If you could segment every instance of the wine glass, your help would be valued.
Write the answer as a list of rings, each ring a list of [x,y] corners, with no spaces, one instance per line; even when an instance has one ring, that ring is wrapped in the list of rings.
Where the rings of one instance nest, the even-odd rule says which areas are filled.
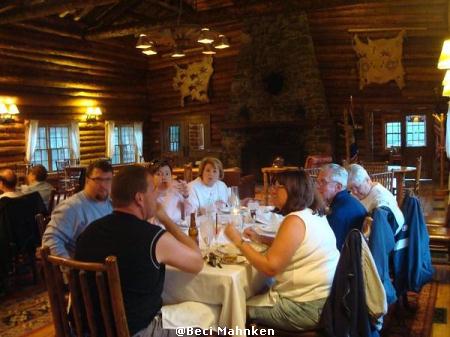
[[[248,208],[250,212],[250,215],[252,219],[253,223],[257,222],[256,221],[256,213],[259,207],[259,205],[258,201],[254,200],[250,200],[247,205]]]

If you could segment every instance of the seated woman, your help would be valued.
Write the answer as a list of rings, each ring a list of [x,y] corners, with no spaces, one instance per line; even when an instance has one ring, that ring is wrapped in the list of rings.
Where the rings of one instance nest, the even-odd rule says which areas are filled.
[[[194,210],[199,210],[201,214],[205,214],[209,210],[213,210],[226,205],[229,196],[227,186],[219,179],[223,179],[224,173],[222,164],[219,159],[212,157],[205,157],[201,162],[199,168],[199,176],[188,184],[190,189],[190,202]]]
[[[187,183],[181,180],[174,181],[172,177],[172,169],[167,161],[161,161],[154,164],[151,170],[154,175],[157,195],[157,202],[160,203],[167,214],[174,223],[179,224],[185,217],[185,215],[189,215],[193,209],[189,201],[189,189]],[[157,218],[152,218],[151,221],[155,224],[160,224]]]
[[[243,240],[239,232],[231,224],[226,227],[225,234],[241,251],[252,265],[258,270],[270,276],[274,276],[275,282],[268,292],[250,299],[247,304],[249,319],[262,324],[276,328],[292,331],[308,330],[317,327],[322,309],[329,294],[339,257],[334,234],[327,221],[326,217],[319,214],[319,202],[312,179],[306,172],[287,172],[279,174],[274,189],[274,203],[286,216],[281,224],[277,234],[271,243],[265,255],[259,253]],[[254,231],[248,228],[244,232],[244,236],[248,237],[254,241],[261,241],[261,237]]]

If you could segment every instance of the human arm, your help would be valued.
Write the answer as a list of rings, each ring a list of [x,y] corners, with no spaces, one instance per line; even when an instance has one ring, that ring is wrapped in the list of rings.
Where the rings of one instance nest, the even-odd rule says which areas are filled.
[[[269,246],[273,243],[274,239],[273,237],[270,237],[258,234],[256,231],[249,227],[245,229],[243,233],[243,236],[250,239],[251,241],[259,243],[262,243]]]
[[[156,216],[161,223],[172,236],[178,241],[182,244],[193,250],[197,251],[201,255],[200,250],[196,243],[179,228],[170,218],[165,211],[161,204],[157,204]]]
[[[74,210],[69,207],[65,204],[62,204],[54,210],[51,216],[51,219],[47,226],[42,238],[42,246],[46,246],[50,248],[51,254],[66,258],[70,258],[70,255],[67,249],[67,246],[70,241],[73,241],[73,246],[75,243],[73,236],[75,224],[74,224],[76,217]]]
[[[305,224],[299,217],[292,215],[285,218],[280,226],[280,228],[272,244],[265,255],[259,253],[248,244],[242,240],[240,233],[230,223],[225,229],[225,233],[232,243],[236,245],[251,264],[258,270],[269,276],[274,276],[282,272],[290,262],[295,252],[303,241],[305,233]]]

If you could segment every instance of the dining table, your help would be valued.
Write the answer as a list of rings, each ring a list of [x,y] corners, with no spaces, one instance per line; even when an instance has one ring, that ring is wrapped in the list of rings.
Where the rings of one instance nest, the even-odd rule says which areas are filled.
[[[388,165],[387,168],[388,171],[392,171],[396,180],[396,187],[397,191],[396,194],[397,202],[400,206],[401,205],[403,200],[404,194],[403,190],[404,188],[405,177],[407,173],[411,173],[416,171],[416,167],[411,166],[395,165]]]
[[[265,275],[259,272],[247,262],[236,264],[221,264],[222,268],[210,266],[207,262],[200,273],[195,275],[181,271],[171,266],[167,266],[165,280],[163,295],[163,301],[164,305],[171,304],[177,304],[188,301],[198,302],[219,307],[219,311],[217,323],[217,327],[231,329],[236,329],[236,327],[245,331],[246,317],[246,300],[251,297],[259,293],[264,289],[268,279]]]

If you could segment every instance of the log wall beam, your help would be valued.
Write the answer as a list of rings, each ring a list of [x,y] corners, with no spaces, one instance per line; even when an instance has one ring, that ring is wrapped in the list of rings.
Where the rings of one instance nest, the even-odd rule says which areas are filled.
[[[115,3],[119,0],[53,0],[41,4],[26,6],[19,9],[16,9],[0,14],[0,24],[7,24],[44,17],[60,13],[66,11],[70,11],[78,9],[82,9],[88,6],[98,6]]]

